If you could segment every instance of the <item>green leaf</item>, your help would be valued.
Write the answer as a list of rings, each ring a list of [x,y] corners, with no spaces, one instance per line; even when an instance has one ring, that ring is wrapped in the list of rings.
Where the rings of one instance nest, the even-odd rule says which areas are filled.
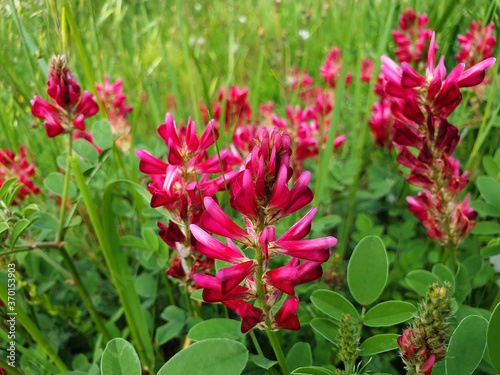
[[[132,345],[122,338],[115,338],[108,342],[102,355],[101,370],[102,375],[141,375],[141,365],[137,354]]]
[[[387,253],[384,245],[382,241],[379,237],[370,235],[363,238],[357,245],[352,254],[348,265],[347,274],[347,278],[349,289],[356,301],[362,305],[368,305],[374,302],[381,294],[386,284],[388,276],[388,266],[389,268]]]
[[[85,159],[91,162],[97,162],[99,158],[99,155],[97,151],[93,145],[88,141],[84,139],[76,139],[73,144],[73,148],[76,153]]]
[[[226,339],[209,339],[195,343],[179,352],[170,359],[159,371],[156,375],[239,375],[243,370],[247,362],[248,356],[248,351],[244,345],[237,341]]]
[[[7,230],[8,230],[9,226],[6,222],[1,222],[0,225],[0,234],[1,234]]]
[[[93,124],[92,131],[92,136],[95,143],[103,150],[109,149],[113,146],[114,142],[114,137],[112,133],[109,121],[105,120],[101,120]]]
[[[487,332],[487,344],[488,352],[492,365],[498,373],[500,370],[500,303],[498,303],[493,312],[488,325]]]
[[[471,286],[470,281],[467,270],[463,264],[459,264],[459,268],[455,277],[456,283],[454,297],[457,303],[462,303],[471,291]]]
[[[299,367],[310,366],[312,365],[312,355],[311,348],[309,343],[303,342],[296,342],[289,351],[286,357],[286,362],[289,369],[295,369]]]
[[[298,368],[291,372],[291,374],[298,375],[334,375],[334,373],[330,370],[319,367],[307,366],[309,367],[302,367]]]
[[[482,248],[480,253],[482,257],[487,258],[500,254],[500,245],[492,245],[494,246],[489,246]]]
[[[144,228],[142,231],[142,235],[144,239],[145,239],[151,250],[156,251],[154,252],[158,251],[159,247],[159,243],[158,236],[151,228]]]
[[[490,156],[487,155],[482,158],[483,167],[484,169],[489,176],[493,178],[496,178],[500,171],[500,170],[494,159]]]
[[[415,306],[408,302],[400,301],[387,301],[376,305],[367,312],[365,316],[364,323],[366,326],[375,327],[385,327],[394,325],[408,320],[415,314],[417,310]]]
[[[339,330],[339,326],[329,319],[323,318],[315,318],[310,321],[311,327],[322,336],[329,341],[334,344],[336,344],[336,340],[338,331]]]
[[[10,243],[10,247],[13,248],[21,235],[28,227],[31,223],[29,220],[25,219],[21,219],[15,224],[11,234]]]
[[[421,296],[425,296],[429,286],[440,281],[437,276],[428,271],[424,270],[415,270],[408,273],[405,280],[410,287]]]
[[[486,176],[481,176],[477,178],[477,186],[484,200],[489,204],[500,210],[500,194],[497,193],[500,191],[500,183],[499,183],[491,178]]]
[[[188,335],[189,338],[194,341],[198,341],[215,338],[226,338],[236,340],[244,339],[244,335],[241,331],[241,324],[239,321],[228,319],[219,318],[203,321],[197,324],[190,329]]]
[[[22,215],[27,218],[36,213],[40,212],[40,208],[35,204],[30,204],[25,207],[24,207],[22,211]]]
[[[364,341],[360,346],[360,356],[369,356],[393,350],[398,348],[396,339],[401,335],[395,334],[379,334],[371,337]]]
[[[483,261],[482,257],[478,254],[474,254],[470,256],[463,262],[463,264],[467,270],[469,278],[474,278],[478,273],[482,267],[483,263]]]
[[[156,341],[158,345],[162,345],[169,341],[173,338],[180,334],[186,322],[177,320],[173,320],[157,328],[156,335]]]
[[[138,237],[131,235],[127,235],[120,237],[120,245],[125,247],[129,247],[138,248],[146,250],[151,250],[150,246],[145,241]]]
[[[19,179],[17,178],[12,178],[2,183],[0,190],[0,200],[3,200],[4,197],[11,188],[13,186],[17,183]]]
[[[161,314],[160,317],[165,320],[169,321],[174,320],[185,321],[186,319],[186,312],[182,309],[176,306],[169,305],[171,306],[167,306]]]
[[[34,227],[42,229],[55,231],[58,230],[58,223],[59,223],[57,218],[51,214],[47,212],[38,212],[36,215],[37,219],[33,224]]]
[[[135,285],[137,292],[140,296],[148,298],[155,297],[157,288],[157,280],[151,274],[144,272],[135,279]]]
[[[480,222],[477,222],[471,233],[473,234],[477,234],[490,235],[500,233],[500,224],[496,222],[488,221],[484,221]]]
[[[258,366],[267,370],[274,366],[274,365],[278,363],[277,361],[273,361],[263,356],[257,355],[256,355],[252,357],[252,361]]]
[[[447,373],[455,375],[471,375],[482,360],[486,347],[486,337],[488,322],[485,318],[473,315],[463,319],[452,334],[446,355],[445,364]]]
[[[316,290],[311,296],[311,302],[321,311],[334,319],[341,320],[342,316],[346,314],[350,314],[354,321],[359,321],[359,315],[352,303],[344,297],[338,293],[328,290]]]
[[[58,172],[52,172],[44,179],[43,183],[46,188],[55,194],[61,196],[63,195],[63,192],[65,176]],[[68,186],[68,198],[75,198],[77,194],[76,188],[71,179]]]

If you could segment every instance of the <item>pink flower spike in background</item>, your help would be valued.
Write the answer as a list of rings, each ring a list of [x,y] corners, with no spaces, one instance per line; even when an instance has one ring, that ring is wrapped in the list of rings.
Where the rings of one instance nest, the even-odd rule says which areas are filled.
[[[47,93],[54,105],[47,102],[38,96],[35,96],[31,103],[32,106],[31,111],[33,116],[45,120],[44,124],[49,137],[54,137],[60,134],[72,132],[76,129],[83,131],[85,130],[84,120],[98,113],[99,107],[94,96],[87,91],[81,92],[80,87],[66,65],[65,57],[55,56],[51,60]]]
[[[24,146],[20,146],[18,155],[14,154],[11,150],[5,149],[0,149],[0,188],[4,182],[12,178],[18,178],[22,186],[19,191],[16,198],[15,203],[22,201],[25,197],[31,194],[39,194],[40,190],[39,186],[35,185],[32,178],[35,174],[35,165],[28,163]]]
[[[456,56],[457,61],[466,65],[466,67],[472,66],[479,62],[493,56],[493,49],[496,44],[496,37],[493,35],[494,31],[494,23],[492,22],[484,27],[480,21],[473,20],[470,26],[470,30],[466,30],[466,35],[458,35],[457,38],[461,48],[459,52]]]
[[[392,31],[393,38],[398,48],[395,51],[399,62],[401,63],[405,62],[410,64],[415,62],[419,62],[425,50],[426,44],[430,38],[432,33],[431,29],[425,28],[428,23],[428,19],[427,14],[420,15],[415,13],[414,9],[408,9],[403,11],[399,21],[400,31],[396,30]]]

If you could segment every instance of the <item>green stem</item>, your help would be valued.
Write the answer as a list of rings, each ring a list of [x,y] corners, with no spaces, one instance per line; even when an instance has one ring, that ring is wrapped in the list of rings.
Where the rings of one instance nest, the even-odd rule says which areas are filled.
[[[65,262],[70,271],[74,281],[75,281],[75,286],[77,289],[83,302],[88,310],[90,314],[92,319],[96,325],[98,331],[102,334],[105,341],[107,342],[111,340],[112,336],[106,328],[91,299],[89,294],[82,281],[79,275],[74,263],[72,259],[69,255],[65,247],[60,247],[59,250],[64,259]]]
[[[250,336],[256,350],[259,355],[264,356],[264,354],[256,337],[255,334],[255,333],[253,329],[249,331],[250,335]]]
[[[172,288],[170,282],[164,272],[161,272],[162,281],[164,282],[165,286],[165,287],[169,301],[171,306],[176,306],[176,302],[174,297],[173,295]]]
[[[269,315],[269,307],[267,306],[262,278],[264,273],[263,265],[264,261],[263,256],[263,251],[260,246],[256,246],[255,249],[256,254],[256,258],[258,263],[256,270],[255,280],[257,289],[257,297],[260,308],[265,312],[266,318],[265,324],[267,325],[265,329],[271,344],[275,353],[277,359],[282,371],[283,375],[289,375],[288,367],[279,341],[275,335],[270,329],[271,323]],[[258,234],[259,236],[263,229],[261,229]]]
[[[52,348],[50,344],[34,323],[28,316],[24,311],[19,304],[16,304],[15,309],[15,320],[20,322],[21,324],[26,330],[46,353],[49,357],[54,363],[61,372],[65,372],[69,371],[65,364],[57,354]],[[1,282],[0,285],[0,298],[7,306],[8,302],[8,292],[5,288]]]
[[[274,332],[272,332],[269,328],[265,328],[266,332],[268,336],[270,342],[272,346],[277,359],[282,371],[283,375],[288,375],[290,374],[284,355],[282,350],[281,345]]]
[[[70,156],[72,155],[73,135],[71,131],[69,134],[69,142],[67,158],[66,163],[65,176],[61,206],[60,214],[59,219],[59,225],[57,233],[55,242],[59,242],[63,236],[64,226],[64,219],[66,208],[66,204],[69,184],[70,178],[70,171],[69,173],[70,165]]]

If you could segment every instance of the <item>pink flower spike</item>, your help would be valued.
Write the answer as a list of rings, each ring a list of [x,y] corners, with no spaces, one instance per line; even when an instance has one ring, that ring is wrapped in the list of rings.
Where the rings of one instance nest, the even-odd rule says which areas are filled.
[[[287,299],[284,303],[282,307],[274,317],[274,321],[278,327],[285,329],[294,330],[300,330],[300,324],[296,312],[299,306],[299,301],[297,297],[292,297]]]
[[[251,274],[256,264],[256,261],[252,260],[229,267],[220,269],[217,273],[217,277],[221,282],[221,290],[222,294],[226,294],[236,287],[239,284],[248,276]]]
[[[249,242],[244,240],[249,234],[241,228],[229,218],[229,217],[211,197],[205,197],[203,201],[206,209],[200,219],[200,226],[209,232],[222,236],[227,237],[240,242]]]
[[[458,80],[458,87],[470,87],[475,86],[481,83],[485,76],[485,70],[492,66],[495,63],[496,59],[492,57],[486,59],[463,72],[460,76]]]

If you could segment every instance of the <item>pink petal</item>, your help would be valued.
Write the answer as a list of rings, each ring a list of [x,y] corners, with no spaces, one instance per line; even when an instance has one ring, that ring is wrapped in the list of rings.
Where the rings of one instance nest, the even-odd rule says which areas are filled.
[[[233,266],[221,269],[217,273],[217,277],[221,282],[221,290],[223,294],[226,294],[233,289],[248,276],[252,273],[253,269],[256,264],[254,260],[250,260]]]
[[[135,152],[138,157],[139,157],[140,161],[139,168],[141,172],[148,174],[165,174],[168,164],[154,157],[148,152],[140,149],[136,149]]]
[[[311,224],[317,210],[314,206],[307,214],[290,228],[280,237],[280,241],[291,240],[296,240],[301,239],[308,235],[311,229]]]
[[[209,232],[243,242],[244,238],[248,236],[248,233],[241,228],[235,223],[229,217],[211,197],[204,197],[204,203],[206,210],[202,215],[200,221],[200,226]]]
[[[475,86],[482,82],[484,78],[485,74],[485,70],[492,66],[497,59],[491,57],[486,59],[463,72],[460,76],[458,80],[458,87],[470,87]]]
[[[198,250],[203,254],[209,257],[222,260],[233,263],[239,263],[238,259],[239,260],[246,259],[238,250],[225,245],[221,242],[210,235],[202,229],[196,225],[192,224],[190,227],[191,232],[198,242]]]

